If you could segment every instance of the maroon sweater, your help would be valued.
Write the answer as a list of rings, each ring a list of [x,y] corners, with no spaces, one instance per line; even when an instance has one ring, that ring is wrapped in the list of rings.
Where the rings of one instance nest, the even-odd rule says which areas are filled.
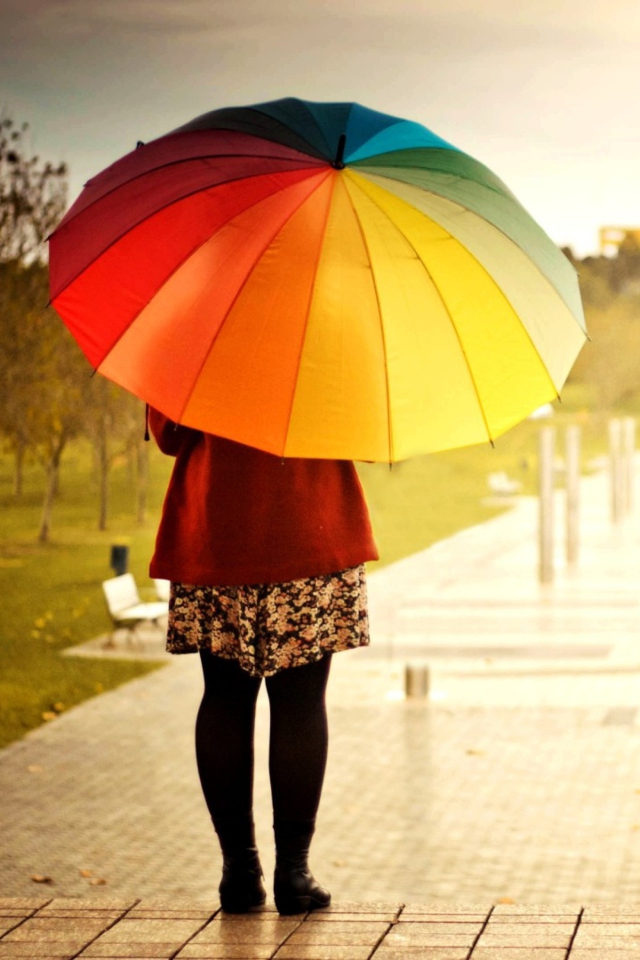
[[[235,442],[183,427],[179,427],[153,409],[150,413],[150,427],[162,452],[177,457],[167,493],[150,569],[151,576],[189,584],[208,585],[232,585],[281,582],[332,573],[378,557],[363,493],[354,465],[350,461],[292,458],[284,459]]]

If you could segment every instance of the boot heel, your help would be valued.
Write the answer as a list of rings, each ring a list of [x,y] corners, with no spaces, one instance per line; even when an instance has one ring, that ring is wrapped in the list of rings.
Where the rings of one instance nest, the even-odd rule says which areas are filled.
[[[242,890],[238,889],[225,890],[222,886],[219,892],[221,907],[225,913],[240,914],[248,912],[254,908],[261,906],[266,902],[266,891],[257,887],[251,890]]]
[[[309,896],[293,896],[274,892],[274,897],[277,909],[279,914],[285,916],[309,912],[311,908],[311,902],[312,898]]]

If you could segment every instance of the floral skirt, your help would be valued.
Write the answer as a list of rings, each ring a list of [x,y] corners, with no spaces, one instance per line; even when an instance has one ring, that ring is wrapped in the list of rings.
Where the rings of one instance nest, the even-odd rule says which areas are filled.
[[[197,652],[203,649],[223,658],[236,660],[242,668],[251,675],[265,677],[284,669],[317,661],[327,654],[369,644],[369,636],[365,568],[361,565],[335,573],[280,583],[236,586],[206,586],[172,583],[169,607],[167,650],[175,654]]]

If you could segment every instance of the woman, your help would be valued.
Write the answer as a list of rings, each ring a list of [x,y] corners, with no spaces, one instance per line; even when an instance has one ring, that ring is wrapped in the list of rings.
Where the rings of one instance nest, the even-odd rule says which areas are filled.
[[[274,894],[279,913],[290,914],[328,906],[331,895],[314,880],[307,862],[325,772],[328,738],[325,696],[332,653],[369,643],[364,561],[378,558],[363,493],[352,462],[277,457],[235,442],[179,426],[151,409],[150,426],[161,451],[176,458],[150,567],[150,576],[171,580],[167,649],[173,653],[200,652],[205,688],[196,724],[196,755],[202,789],[223,854],[223,872],[219,890],[223,910],[242,913],[266,900],[255,837],[253,814],[253,743],[256,700],[264,676],[270,704],[269,766],[276,851]]]

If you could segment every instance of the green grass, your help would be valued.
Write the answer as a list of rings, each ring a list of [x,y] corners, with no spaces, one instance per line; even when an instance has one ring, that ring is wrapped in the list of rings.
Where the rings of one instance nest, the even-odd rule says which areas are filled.
[[[0,633],[0,746],[9,743],[43,722],[42,714],[55,713],[158,667],[141,661],[93,660],[61,656],[61,650],[110,630],[100,582],[113,574],[109,566],[110,545],[124,539],[130,544],[130,567],[142,591],[152,589],[147,570],[171,462],[152,448],[148,521],[141,527],[136,525],[132,483],[126,462],[117,463],[112,475],[109,530],[97,531],[98,497],[90,450],[77,442],[65,456],[49,544],[36,542],[44,480],[42,469],[30,464],[23,497],[18,504],[12,494],[12,463],[9,457],[0,457],[0,592],[3,618]],[[487,474],[500,469],[522,482],[524,493],[535,493],[537,481],[537,439],[541,423],[527,421],[496,441],[495,449],[487,445],[423,457],[393,465],[359,464],[358,469],[365,488],[381,558],[372,568],[411,554],[459,530],[487,519],[503,508],[482,503],[488,497]],[[572,422],[583,426],[583,463],[605,451],[607,415],[588,413],[591,398],[586,390],[568,387],[552,421],[557,430],[557,453],[562,456],[563,428]]]
[[[12,494],[11,460],[5,456],[0,462],[0,509],[2,517],[0,547],[0,594],[2,598],[2,626],[0,632],[0,746],[5,745],[43,722],[42,715],[64,709],[158,667],[141,661],[96,660],[62,657],[60,651],[111,629],[101,589],[101,581],[113,575],[109,565],[110,544],[125,538],[130,546],[130,567],[141,588],[150,587],[147,570],[169,465],[159,454],[153,457],[149,518],[143,527],[136,526],[133,488],[125,462],[113,469],[111,516],[108,531],[97,531],[98,505],[97,484],[92,474],[90,453],[82,444],[76,444],[63,461],[59,497],[55,505],[50,544],[36,542],[44,480],[42,470],[32,463],[27,471],[24,494],[18,504]]]

